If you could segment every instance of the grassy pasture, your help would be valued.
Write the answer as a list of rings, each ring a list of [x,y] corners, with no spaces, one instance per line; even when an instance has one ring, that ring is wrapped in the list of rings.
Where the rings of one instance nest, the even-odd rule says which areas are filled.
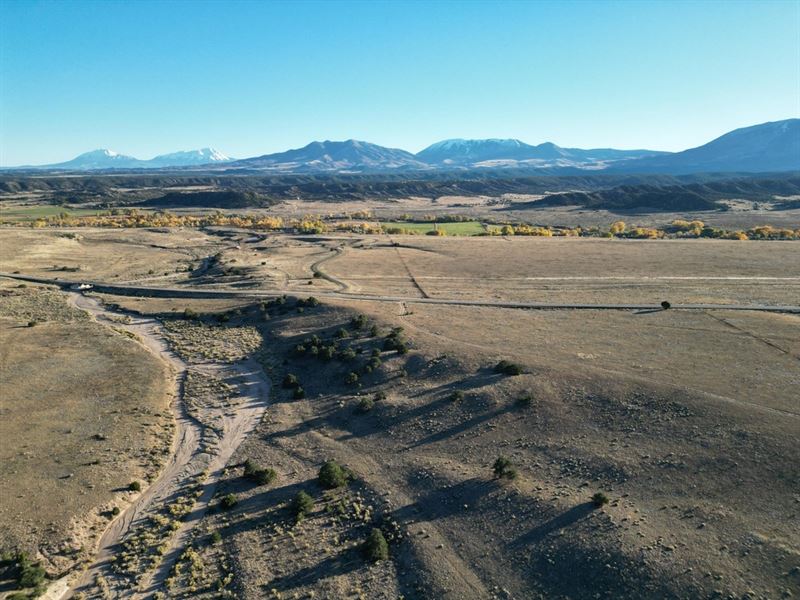
[[[451,222],[445,223],[423,222],[385,222],[381,224],[387,228],[391,228],[395,227],[421,234],[425,234],[436,229],[440,229],[450,236],[470,236],[479,235],[486,232],[482,223],[475,221],[468,221],[466,222]]]
[[[0,202],[0,221],[9,221],[18,222],[33,221],[40,218],[46,218],[56,216],[64,213],[72,217],[96,216],[100,211],[96,209],[78,208],[67,208],[62,206],[45,204],[30,205],[12,204],[5,205]]]

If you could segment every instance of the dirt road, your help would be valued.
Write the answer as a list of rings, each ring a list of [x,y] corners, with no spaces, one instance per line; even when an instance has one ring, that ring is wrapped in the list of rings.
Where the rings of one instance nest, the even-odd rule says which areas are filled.
[[[393,296],[360,294],[337,292],[314,292],[316,298],[345,299],[351,301],[387,302],[396,303],[401,302],[423,304],[461,306],[479,306],[534,310],[568,309],[575,310],[660,310],[661,306],[657,304],[589,303],[562,303],[522,302],[495,300],[466,300],[442,298]],[[276,297],[286,294],[286,290],[276,291],[245,291],[230,289],[207,289],[196,287],[164,287],[112,284],[100,282],[86,282],[97,292],[146,297],[219,298],[239,298],[256,300]],[[702,303],[698,304],[672,304],[671,310],[742,310],[764,312],[800,313],[800,305],[734,304],[719,304]],[[19,280],[60,286],[68,288],[81,282],[69,281],[15,274],[0,273],[0,277],[6,277]],[[293,292],[297,296],[308,296],[312,294]]]

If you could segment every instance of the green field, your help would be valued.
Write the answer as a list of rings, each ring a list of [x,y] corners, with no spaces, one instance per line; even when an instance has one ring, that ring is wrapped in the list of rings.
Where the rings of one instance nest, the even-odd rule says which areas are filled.
[[[74,217],[95,215],[102,211],[96,209],[66,208],[62,206],[54,205],[26,205],[16,204],[4,205],[0,202],[0,220],[13,221],[28,221],[55,216],[65,213]]]
[[[468,236],[479,235],[486,232],[484,227],[480,222],[474,221],[469,221],[465,222],[452,222],[444,223],[422,222],[385,222],[381,223],[384,228],[397,228],[421,234],[426,234],[436,228],[444,231],[447,235],[456,236]]]

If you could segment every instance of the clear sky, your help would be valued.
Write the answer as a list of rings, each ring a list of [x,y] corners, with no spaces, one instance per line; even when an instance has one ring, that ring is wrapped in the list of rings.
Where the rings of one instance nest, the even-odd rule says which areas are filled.
[[[678,150],[695,146],[737,127],[800,116],[800,1],[746,2],[284,2],[109,2],[0,0],[0,166],[64,161],[84,151],[106,147],[144,159],[170,151],[212,146],[240,158],[302,146],[312,140],[354,138],[415,151],[444,138],[516,137],[531,144],[549,140],[563,146]]]

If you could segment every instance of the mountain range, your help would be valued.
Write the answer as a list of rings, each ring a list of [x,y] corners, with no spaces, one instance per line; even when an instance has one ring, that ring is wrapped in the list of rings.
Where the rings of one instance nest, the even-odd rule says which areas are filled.
[[[107,149],[100,149],[84,153],[69,161],[54,164],[38,166],[31,168],[61,170],[81,170],[126,169],[155,169],[173,167],[185,167],[224,163],[234,160],[213,148],[203,148],[198,150],[182,151],[160,155],[148,160],[142,160]]]
[[[722,171],[762,172],[800,170],[800,119],[790,119],[737,129],[698,147],[671,154],[648,157],[624,166],[627,171],[650,172],[679,172],[684,173]]]
[[[534,146],[515,139],[492,139],[478,140],[450,139],[430,145],[416,155],[417,159],[432,165],[472,167],[533,166],[572,166],[596,164],[612,161],[661,155],[667,153],[648,150],[631,150],[562,148],[551,142],[547,142]]]
[[[709,172],[770,172],[800,170],[800,119],[789,119],[737,129],[698,147],[674,153],[649,150],[621,150],[610,148],[591,149],[565,148],[549,142],[533,146],[517,139],[450,139],[435,143],[415,154],[362,141],[315,141],[301,148],[239,160],[232,159],[212,148],[161,155],[149,160],[143,160],[104,149],[85,153],[67,162],[26,168],[73,171],[151,169],[189,169],[205,171],[287,173],[358,173],[431,171],[442,170],[521,169],[550,174],[587,172],[683,174]]]
[[[312,142],[303,148],[236,161],[230,164],[230,168],[243,168],[291,172],[325,171],[346,172],[351,171],[409,169],[427,169],[431,167],[407,151],[385,147],[357,140]]]

